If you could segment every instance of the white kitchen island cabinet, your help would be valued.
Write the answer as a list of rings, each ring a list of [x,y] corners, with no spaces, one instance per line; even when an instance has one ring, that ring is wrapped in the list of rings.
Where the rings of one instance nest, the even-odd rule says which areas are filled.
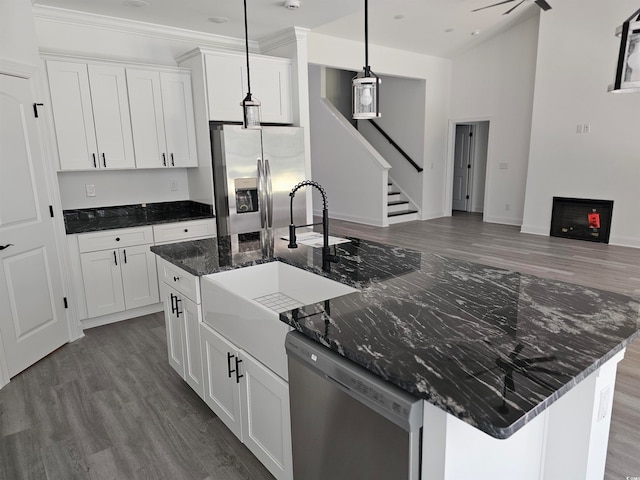
[[[225,424],[249,449],[278,480],[293,480],[292,467],[289,398],[287,383],[247,353],[222,336],[209,326],[203,323],[200,327],[205,377],[205,400],[207,404]]]
[[[61,170],[123,169],[135,167],[134,153],[125,74],[124,67],[115,65],[88,65],[84,63],[68,61],[46,60],[55,129]]]
[[[126,68],[126,74],[135,151],[136,168],[196,167],[198,163],[196,148],[195,129],[190,76],[189,72],[169,72],[140,69]]]

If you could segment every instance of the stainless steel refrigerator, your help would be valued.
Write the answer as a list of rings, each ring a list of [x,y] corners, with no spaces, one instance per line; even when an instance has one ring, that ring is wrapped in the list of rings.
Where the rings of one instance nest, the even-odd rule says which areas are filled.
[[[243,129],[240,125],[210,124],[213,160],[214,194],[218,235],[245,234],[259,231],[264,228],[274,228],[285,227],[290,224],[290,200],[289,193],[295,185],[306,178],[303,129],[299,127],[264,127],[260,130]],[[306,192],[302,190],[296,193],[293,207],[294,221],[296,225],[306,224]]]

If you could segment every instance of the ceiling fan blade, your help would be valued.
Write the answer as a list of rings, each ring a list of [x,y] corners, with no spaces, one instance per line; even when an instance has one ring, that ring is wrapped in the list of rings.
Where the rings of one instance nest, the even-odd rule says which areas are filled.
[[[521,0],[519,3],[504,13],[503,15],[505,15],[509,14],[513,11],[519,6],[523,3],[525,2],[525,0]]]
[[[504,1],[483,7],[473,10],[471,11],[474,12],[497,6],[515,1],[517,0],[506,0]]]
[[[535,3],[544,11],[550,10],[552,7],[544,0],[535,0]]]

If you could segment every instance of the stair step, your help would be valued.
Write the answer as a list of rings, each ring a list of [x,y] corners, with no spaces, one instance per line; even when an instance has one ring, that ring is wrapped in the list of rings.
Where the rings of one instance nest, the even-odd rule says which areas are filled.
[[[402,193],[398,191],[390,191],[389,190],[388,195],[399,195]]]
[[[388,217],[395,217],[403,215],[416,214],[417,212],[417,210],[407,210],[405,211],[388,213]]]
[[[387,220],[389,225],[407,222],[412,221],[418,221],[417,211],[408,211],[396,214],[389,214]]]
[[[400,205],[409,204],[409,202],[405,200],[399,200],[397,201],[392,201],[388,202],[388,206],[393,206]]]

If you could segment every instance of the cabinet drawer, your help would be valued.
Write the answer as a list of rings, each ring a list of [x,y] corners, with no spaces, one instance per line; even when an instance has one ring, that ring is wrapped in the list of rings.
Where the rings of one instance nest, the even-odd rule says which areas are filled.
[[[197,304],[201,303],[199,282],[199,278],[162,259],[158,258],[158,273],[160,280],[184,295]]]
[[[152,227],[140,227],[124,229],[116,229],[90,233],[78,234],[78,243],[80,253],[117,248],[139,245],[149,244],[153,244],[153,232]]]
[[[167,243],[199,238],[215,236],[215,221],[212,217],[211,219],[198,220],[174,223],[170,223],[153,226],[153,231],[155,244]]]

